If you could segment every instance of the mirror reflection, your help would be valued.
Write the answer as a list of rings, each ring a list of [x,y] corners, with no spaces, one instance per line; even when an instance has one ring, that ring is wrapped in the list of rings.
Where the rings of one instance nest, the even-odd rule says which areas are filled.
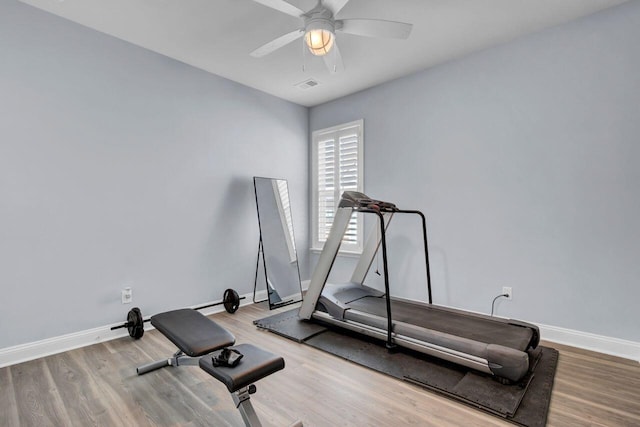
[[[266,289],[270,308],[275,308],[295,302],[301,301],[302,295],[290,204],[287,181],[282,179],[254,177],[254,185],[260,233],[260,240],[254,287],[254,301],[259,279],[258,270],[262,267],[264,274],[263,287]]]

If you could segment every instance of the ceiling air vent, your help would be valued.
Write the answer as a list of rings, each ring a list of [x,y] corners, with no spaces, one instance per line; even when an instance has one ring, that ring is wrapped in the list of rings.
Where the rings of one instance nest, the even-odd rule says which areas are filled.
[[[300,89],[305,90],[319,85],[319,82],[315,80],[312,78],[309,79],[294,85]]]

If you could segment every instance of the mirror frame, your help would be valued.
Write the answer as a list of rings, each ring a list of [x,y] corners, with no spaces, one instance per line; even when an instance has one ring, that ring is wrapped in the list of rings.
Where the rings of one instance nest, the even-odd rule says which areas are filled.
[[[253,302],[258,303],[268,301],[270,310],[302,301],[303,294],[299,268],[299,260],[297,254],[293,224],[292,220],[288,221],[282,214],[282,209],[284,209],[281,198],[276,200],[279,209],[278,214],[282,224],[283,234],[287,248],[289,252],[289,259],[286,261],[291,264],[295,263],[295,269],[298,282],[299,297],[295,295],[284,300],[281,299],[277,292],[275,286],[272,292],[269,288],[270,283],[268,273],[267,262],[265,257],[263,239],[263,226],[260,214],[260,205],[258,195],[257,180],[270,180],[271,182],[284,181],[287,189],[287,196],[289,196],[288,181],[282,178],[278,178],[254,176],[253,180],[259,231],[259,240],[254,285]],[[267,298],[260,300],[256,300],[256,296],[259,270],[261,264],[264,272],[264,276]],[[289,218],[292,218],[290,203],[289,204]],[[290,233],[285,233],[285,228]],[[262,263],[259,262],[262,257]]]

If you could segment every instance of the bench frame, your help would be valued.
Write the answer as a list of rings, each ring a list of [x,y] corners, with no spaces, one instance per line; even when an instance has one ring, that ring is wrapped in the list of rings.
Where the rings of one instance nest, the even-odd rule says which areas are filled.
[[[171,358],[163,359],[143,365],[135,369],[138,375],[142,375],[155,370],[163,368],[167,366],[171,366],[175,367],[180,366],[197,366],[199,362],[201,356],[197,357],[192,357],[185,355],[182,350],[178,350]]]

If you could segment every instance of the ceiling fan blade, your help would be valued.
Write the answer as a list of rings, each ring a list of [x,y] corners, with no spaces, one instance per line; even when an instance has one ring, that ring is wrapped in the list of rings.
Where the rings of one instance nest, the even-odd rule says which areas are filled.
[[[337,73],[344,71],[344,64],[337,44],[334,40],[334,43],[329,53],[323,56],[324,63],[332,74]]]
[[[355,35],[386,38],[407,39],[411,32],[413,24],[392,21],[365,19],[346,19],[336,21],[336,30]]]
[[[287,2],[283,0],[252,0],[255,2],[276,10],[295,17],[300,17],[305,14],[303,11]]]
[[[332,12],[334,16],[344,7],[349,0],[323,0],[322,3],[324,6]]]
[[[258,58],[265,56],[282,47],[300,38],[304,35],[304,30],[299,29],[292,32],[288,33],[273,40],[258,48],[249,54],[252,56]]]

